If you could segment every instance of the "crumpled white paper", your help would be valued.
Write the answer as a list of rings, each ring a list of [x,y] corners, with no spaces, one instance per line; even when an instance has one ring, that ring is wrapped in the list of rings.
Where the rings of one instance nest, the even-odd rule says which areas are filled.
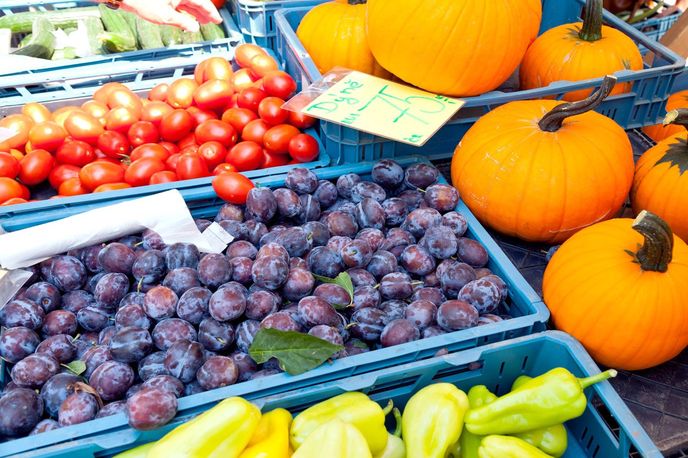
[[[198,229],[179,190],[170,190],[165,192],[128,201],[96,209],[55,221],[25,229],[0,235],[0,265],[6,269],[17,269],[35,264],[58,254],[110,240],[141,231],[147,228],[157,232],[167,244],[183,242],[195,244],[201,252],[214,253],[221,253],[234,238],[215,223],[202,234]]]

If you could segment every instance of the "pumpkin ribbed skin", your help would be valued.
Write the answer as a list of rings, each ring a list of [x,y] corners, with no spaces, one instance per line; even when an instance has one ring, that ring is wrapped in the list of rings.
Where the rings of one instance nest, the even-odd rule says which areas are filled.
[[[297,30],[297,35],[308,52],[321,73],[325,74],[333,68],[339,66],[386,78],[391,75],[377,63],[370,50],[366,33],[366,4],[349,4],[345,1],[334,1],[317,5],[305,15]]]
[[[642,131],[656,142],[675,135],[684,131],[685,129],[681,126],[673,125],[663,126],[661,123],[656,125],[646,126],[642,128]],[[673,94],[668,98],[666,106],[666,112],[680,108],[688,108],[688,90],[684,90]]]
[[[564,243],[554,255],[545,271],[543,282],[543,298],[551,312],[554,325],[559,329],[571,334],[581,342],[597,362],[603,365],[620,369],[635,370],[651,367],[673,358],[688,345],[688,303],[685,299],[688,294],[688,246],[678,238],[674,237],[673,259],[666,272],[644,271],[625,250],[635,252],[643,241],[643,237],[631,228],[632,219],[614,219],[583,229]]]
[[[540,129],[538,122],[560,102],[547,100],[511,102],[495,109],[478,120],[465,135],[455,151],[451,166],[453,184],[458,189],[463,200],[480,221],[505,234],[529,241],[554,243],[563,241],[579,230],[596,222],[614,217],[620,209],[632,184],[634,165],[631,145],[625,132],[611,119],[592,111],[565,119],[561,128],[555,132],[547,132]]]
[[[519,64],[527,48],[537,35],[542,14],[541,0],[492,0],[488,1],[426,0],[368,0],[368,38],[372,52],[380,64],[402,80],[426,90],[453,96],[473,96],[495,89],[508,79]]]

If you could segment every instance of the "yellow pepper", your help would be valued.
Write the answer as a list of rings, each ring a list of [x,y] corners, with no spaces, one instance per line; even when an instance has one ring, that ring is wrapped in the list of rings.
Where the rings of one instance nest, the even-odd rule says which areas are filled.
[[[114,456],[113,458],[146,458],[149,451],[155,444],[155,441],[150,443],[144,444],[120,453]]]
[[[295,452],[291,458],[372,458],[366,439],[356,426],[335,418],[319,426],[312,432]]]
[[[479,458],[552,458],[552,456],[545,453],[537,448],[518,438],[509,436],[493,435],[487,435],[482,440],[478,452]]]
[[[292,417],[289,411],[280,408],[271,411],[263,415],[254,433],[245,450],[241,453],[240,458],[287,458],[290,456],[289,429],[292,421]]]

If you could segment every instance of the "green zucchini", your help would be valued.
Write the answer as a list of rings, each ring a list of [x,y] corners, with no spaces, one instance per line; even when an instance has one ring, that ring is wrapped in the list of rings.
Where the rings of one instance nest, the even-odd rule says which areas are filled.
[[[198,43],[204,41],[203,36],[200,31],[196,32],[191,32],[183,31],[182,34],[182,42],[185,44],[189,44]]]
[[[136,32],[138,36],[138,39],[142,49],[151,49],[164,47],[161,36],[160,27],[157,25],[138,17],[136,19]]]
[[[137,30],[136,21],[137,17],[134,13],[126,11],[118,10],[118,11],[124,19],[132,33],[133,36],[136,43],[137,48],[140,48],[140,42],[137,35]]]
[[[55,37],[53,33],[55,28],[49,19],[38,17],[34,22],[32,29],[32,38],[25,46],[13,52],[14,55],[21,55],[47,59],[51,58],[55,49]]]
[[[53,60],[75,59],[77,57],[76,53],[76,49],[73,47],[66,47],[62,49],[56,49],[51,58]]]
[[[75,27],[79,19],[87,17],[101,17],[97,6],[88,7],[71,8],[53,11],[29,12],[24,12],[0,17],[0,28],[7,28],[11,29],[13,33],[26,33],[32,31],[33,24],[35,19],[40,18],[46,19],[55,27]]]
[[[160,28],[161,38],[164,46],[168,46],[180,44],[182,43],[182,30],[178,27],[167,25],[162,25]]]
[[[104,29],[103,24],[100,19],[90,17],[83,20],[87,33],[89,43],[89,47],[92,55],[100,55],[105,54],[104,48],[100,39],[100,35],[104,33]]]
[[[219,25],[211,23],[207,23],[200,26],[200,30],[205,41],[212,41],[226,38],[224,31]]]
[[[114,10],[102,4],[99,7],[102,21],[106,31],[119,35],[119,40],[123,41],[122,47],[131,50],[137,49],[135,30],[131,28],[124,15],[125,12],[118,10]]]
[[[98,37],[106,50],[111,53],[119,53],[137,50],[135,39],[130,35],[124,35],[114,32],[105,32]]]
[[[18,48],[21,48],[27,45],[30,41],[32,37],[32,35],[33,34],[29,33],[19,42]]]

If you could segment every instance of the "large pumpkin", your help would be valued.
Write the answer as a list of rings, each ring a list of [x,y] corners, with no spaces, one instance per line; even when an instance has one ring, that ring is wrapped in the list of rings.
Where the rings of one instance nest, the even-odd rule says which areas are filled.
[[[631,145],[624,130],[610,119],[591,110],[601,102],[614,86],[615,78],[607,77],[599,91],[584,101],[563,104],[550,100],[516,101],[501,106],[481,118],[469,129],[456,149],[451,166],[453,184],[459,190],[463,200],[480,221],[505,234],[531,241],[554,243],[563,241],[582,228],[616,215],[624,202],[632,183],[634,165]]]
[[[312,58],[319,71],[323,74],[338,66],[343,67],[386,78],[390,76],[376,61],[370,50],[366,33],[366,0],[337,0],[317,5],[305,15],[297,30],[297,35]]]
[[[643,127],[642,131],[656,142],[658,142],[664,139],[684,131],[684,128],[680,124],[660,124]],[[688,108],[688,90],[684,90],[673,94],[667,99],[666,108],[667,112],[681,108]]]
[[[521,89],[530,89],[547,86],[556,81],[575,81],[598,78],[622,70],[641,70],[643,66],[642,57],[636,45],[628,36],[613,28],[602,25],[602,0],[587,0],[583,22],[565,24],[548,30],[535,40],[526,53],[520,68]],[[564,100],[574,101],[583,99],[591,93],[590,88],[565,93]],[[633,83],[623,83],[616,86],[612,94],[630,92]]]
[[[508,79],[518,66],[527,48],[537,35],[542,14],[541,0],[498,0],[480,1],[458,0],[368,0],[368,38],[372,52],[382,66],[404,81],[429,91],[456,96],[473,96],[495,89]]]
[[[673,235],[668,225],[658,217],[648,212],[643,212],[635,219],[616,219],[600,223],[580,231],[563,244],[554,255],[545,271],[543,283],[543,297],[551,312],[554,325],[577,338],[598,362],[606,366],[630,370],[644,369],[663,363],[680,353],[688,343],[688,246],[679,238]]]
[[[677,235],[688,242],[688,129],[688,109],[679,109],[668,114],[666,121],[679,128],[683,131],[663,140],[643,154],[636,164],[636,171],[631,194],[631,200],[633,209],[636,214],[643,210],[649,210],[667,221]]]

